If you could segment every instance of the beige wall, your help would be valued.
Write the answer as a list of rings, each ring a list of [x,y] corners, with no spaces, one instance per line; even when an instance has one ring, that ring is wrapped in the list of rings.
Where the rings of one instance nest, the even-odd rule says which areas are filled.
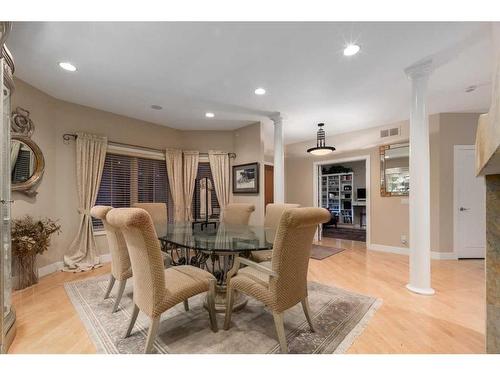
[[[66,102],[53,98],[20,80],[16,80],[16,89],[13,96],[12,108],[20,106],[29,110],[35,125],[35,131],[32,138],[40,147],[45,157],[46,165],[44,177],[38,188],[38,195],[32,199],[18,193],[13,194],[14,203],[11,210],[14,218],[29,214],[36,217],[48,217],[59,220],[63,232],[58,236],[54,236],[50,250],[38,258],[39,267],[61,261],[77,230],[78,221],[75,164],[75,142],[63,143],[62,134],[84,131],[108,136],[111,141],[163,149],[169,147],[197,149],[204,153],[210,148],[233,152],[233,132],[180,131],[164,126],[153,124]],[[100,253],[108,253],[107,244],[104,236],[96,236]]]
[[[440,174],[439,187],[439,251],[453,251],[453,223],[454,163],[454,145],[474,145],[479,115],[480,114],[456,113],[445,113],[440,114],[439,129],[439,170]]]
[[[238,129],[234,133],[234,151],[237,156],[232,162],[232,165],[237,165],[249,163],[258,162],[260,175],[259,182],[260,185],[258,194],[232,194],[232,186],[231,189],[231,200],[235,203],[247,203],[255,205],[255,210],[250,218],[250,225],[262,225],[264,217],[264,169],[263,165],[264,157],[264,152],[263,139],[261,136],[261,123],[257,123]]]
[[[337,149],[333,156],[318,158],[308,155],[305,151],[314,142],[305,142],[289,145],[287,149],[287,157],[285,163],[286,201],[308,205],[313,205],[313,161],[332,160],[371,155],[370,200],[371,222],[370,235],[372,244],[399,247],[406,247],[401,241],[401,235],[405,235],[409,241],[409,206],[406,197],[380,197],[380,174],[378,145],[382,144],[379,134],[380,130],[397,126],[401,129],[401,136],[391,137],[389,143],[397,143],[408,139],[409,126],[407,121],[394,124],[390,124],[367,130],[338,135],[328,139],[328,143],[334,145]],[[453,145],[474,145],[478,114],[454,113],[435,114],[429,117],[430,129],[431,187],[431,250],[438,252],[453,252]]]

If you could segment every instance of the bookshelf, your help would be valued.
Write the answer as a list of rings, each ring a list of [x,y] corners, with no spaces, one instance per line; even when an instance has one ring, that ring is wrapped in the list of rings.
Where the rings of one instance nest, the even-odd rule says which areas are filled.
[[[323,174],[321,176],[321,206],[328,209],[339,217],[339,224],[353,224],[353,172],[347,173]]]

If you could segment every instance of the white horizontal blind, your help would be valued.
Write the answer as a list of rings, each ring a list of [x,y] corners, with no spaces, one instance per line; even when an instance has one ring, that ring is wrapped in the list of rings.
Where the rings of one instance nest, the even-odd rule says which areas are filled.
[[[122,207],[130,207],[134,203],[138,202],[143,203],[166,203],[169,218],[173,210],[171,209],[172,203],[168,181],[165,160],[151,159],[129,155],[108,153],[105,160],[103,173],[96,203],[96,205],[105,205],[117,208]],[[100,220],[93,219],[93,225],[94,229],[102,229],[102,224]]]

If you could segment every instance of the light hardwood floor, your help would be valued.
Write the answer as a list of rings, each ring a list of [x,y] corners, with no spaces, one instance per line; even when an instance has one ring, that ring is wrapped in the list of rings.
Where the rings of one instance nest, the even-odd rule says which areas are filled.
[[[343,288],[382,299],[383,303],[362,334],[355,341],[347,353],[484,353],[485,303],[485,287],[484,262],[479,260],[446,261],[442,260],[432,262],[432,282],[437,294],[431,297],[413,294],[405,288],[408,278],[408,256],[370,251],[366,251],[364,243],[344,240],[324,239],[322,244],[345,248],[345,251],[320,261],[311,260],[309,271],[310,280]],[[66,282],[109,273],[109,264],[96,270],[82,274],[57,273],[42,278],[38,284],[25,290],[14,293],[13,301],[18,317],[18,331],[9,353],[94,353],[95,349],[66,294],[63,285]]]

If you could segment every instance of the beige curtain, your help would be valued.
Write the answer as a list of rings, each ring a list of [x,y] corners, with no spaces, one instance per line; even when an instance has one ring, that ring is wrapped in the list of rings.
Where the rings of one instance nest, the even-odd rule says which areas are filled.
[[[230,186],[229,161],[229,154],[218,151],[209,151],[209,158],[210,166],[214,182],[216,195],[218,200],[222,215],[224,209],[229,202]]]
[[[212,214],[212,192],[213,188],[212,183],[210,179],[204,179],[200,181],[199,199],[200,197],[200,218],[205,219],[208,213],[208,219]],[[205,212],[207,207],[209,212]],[[206,193],[208,188],[208,194]]]
[[[174,222],[179,222],[184,221],[184,202],[183,195],[184,197],[183,184],[183,170],[182,151],[174,149],[166,149],[166,161],[167,171],[171,194],[173,199],[174,213],[173,218]]]
[[[76,148],[76,168],[78,203],[78,210],[80,214],[80,222],[78,232],[75,238],[69,247],[68,253],[73,255],[64,256],[65,269],[74,272],[85,271],[93,268],[99,265],[99,258],[97,254],[90,213],[90,209],[95,205],[105,160],[107,147],[107,138],[95,135],[82,133],[77,133]]]
[[[193,220],[192,203],[196,180],[197,172],[198,171],[199,153],[198,151],[184,151],[184,168],[183,172],[184,192],[185,218],[188,222]]]

